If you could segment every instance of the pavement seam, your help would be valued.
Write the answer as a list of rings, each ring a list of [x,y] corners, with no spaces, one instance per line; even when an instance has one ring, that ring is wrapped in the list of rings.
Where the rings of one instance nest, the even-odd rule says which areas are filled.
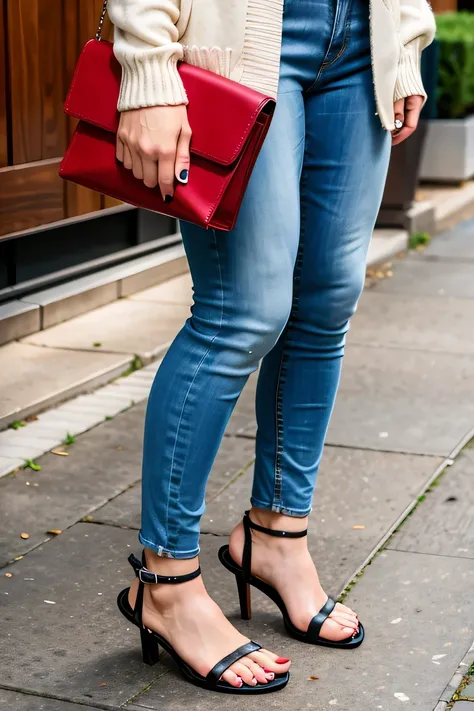
[[[380,553],[386,548],[388,542],[409,516],[413,514],[417,507],[423,502],[423,498],[430,489],[445,475],[449,468],[454,462],[453,457],[446,457],[440,464],[435,471],[423,486],[421,490],[387,531],[364,561],[347,581],[338,599],[340,602],[344,601],[350,591],[362,575],[365,569],[375,558]],[[465,436],[461,441],[465,441]],[[453,451],[458,450],[458,446]]]
[[[60,701],[72,705],[84,706],[85,709],[102,709],[105,711],[117,711],[124,706],[122,705],[119,706],[115,705],[106,705],[101,702],[88,703],[82,700],[73,700],[62,695],[59,695],[47,693],[42,693],[0,683],[0,689],[17,693],[20,693],[26,696],[33,696],[39,698]]]

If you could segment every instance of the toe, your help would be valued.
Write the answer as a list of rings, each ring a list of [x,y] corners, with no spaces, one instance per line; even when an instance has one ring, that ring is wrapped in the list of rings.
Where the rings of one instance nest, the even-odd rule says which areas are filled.
[[[260,684],[267,684],[269,680],[263,668],[257,663],[248,657],[243,658],[239,661],[246,665]]]
[[[249,655],[251,659],[269,672],[273,672],[277,674],[284,674],[290,669],[291,663],[289,659],[281,657],[273,653],[263,649],[260,650]]]
[[[340,641],[352,637],[356,631],[354,627],[350,627],[345,623],[341,624],[330,617],[323,623],[320,634],[322,638],[332,641]]]
[[[358,630],[358,621],[354,617],[347,615],[343,613],[333,613],[330,617],[331,620],[333,620],[342,626],[350,627],[354,630]]]
[[[248,685],[253,686],[257,685],[257,680],[254,676],[253,672],[248,668],[249,667],[240,660],[230,667],[232,671],[242,678],[243,682]]]
[[[243,679],[230,669],[222,675],[221,679],[224,681],[237,688],[240,688],[243,684]]]

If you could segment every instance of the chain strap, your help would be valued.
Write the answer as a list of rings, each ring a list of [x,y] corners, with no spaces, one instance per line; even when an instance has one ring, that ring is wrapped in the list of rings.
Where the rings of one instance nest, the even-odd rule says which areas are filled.
[[[106,13],[107,11],[107,6],[108,0],[104,0],[102,10],[97,29],[95,37],[96,41],[101,41],[102,39],[102,31]]]

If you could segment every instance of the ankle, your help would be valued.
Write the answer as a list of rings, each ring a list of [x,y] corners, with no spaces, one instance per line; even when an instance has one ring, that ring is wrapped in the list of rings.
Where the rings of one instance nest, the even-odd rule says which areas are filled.
[[[261,526],[274,530],[293,532],[297,532],[306,530],[308,523],[308,517],[301,518],[289,516],[268,510],[252,507],[250,510],[249,514],[251,521]]]

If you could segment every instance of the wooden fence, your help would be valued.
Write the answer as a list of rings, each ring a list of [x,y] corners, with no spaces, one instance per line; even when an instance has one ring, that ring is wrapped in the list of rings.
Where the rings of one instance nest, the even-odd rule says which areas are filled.
[[[13,233],[115,205],[117,201],[74,185],[65,183],[57,174],[59,162],[75,126],[75,121],[63,115],[63,104],[77,58],[84,43],[94,35],[103,0],[0,0],[0,239]],[[104,37],[111,36],[110,24],[105,24]]]

